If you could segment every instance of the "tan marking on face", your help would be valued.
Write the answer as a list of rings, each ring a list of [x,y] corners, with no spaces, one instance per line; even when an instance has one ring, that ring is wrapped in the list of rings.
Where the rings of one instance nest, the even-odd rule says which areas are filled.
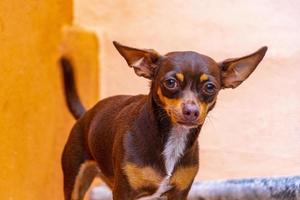
[[[215,103],[216,99],[216,97],[215,97],[212,102],[206,103],[198,101],[198,103],[200,106],[200,110],[199,123],[202,124],[203,124],[207,115],[207,113],[209,109],[211,106],[212,105]]]
[[[176,120],[171,111],[172,110],[179,110],[181,109],[182,99],[172,99],[167,97],[162,94],[161,88],[158,88],[157,93],[160,100],[163,104],[165,109],[166,109],[167,114],[170,116],[172,122],[175,123],[176,123]]]
[[[182,73],[176,73],[176,78],[182,82],[184,81],[184,74]]]
[[[206,74],[202,74],[200,77],[200,81],[202,82],[208,80],[208,76]]]
[[[178,189],[183,190],[187,188],[192,182],[198,171],[198,165],[193,165],[195,166],[181,167],[177,169],[176,170],[172,176],[170,182],[175,185]]]
[[[164,105],[166,107],[180,107],[182,100],[180,99],[172,99],[167,97],[163,95],[161,90],[159,87],[157,93],[161,101]]]
[[[158,187],[163,178],[160,174],[156,172],[153,168],[148,166],[146,167],[140,167],[132,163],[127,163],[124,168],[125,173],[127,176],[129,183],[133,189],[138,189],[143,187],[152,186]]]
[[[203,124],[205,120],[207,114],[208,108],[208,104],[206,103],[200,102],[200,113],[199,120],[200,124]]]

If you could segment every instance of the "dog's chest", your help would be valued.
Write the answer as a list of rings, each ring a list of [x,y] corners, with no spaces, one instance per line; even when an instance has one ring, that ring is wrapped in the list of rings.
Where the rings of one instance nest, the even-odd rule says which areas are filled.
[[[180,159],[183,155],[186,147],[187,137],[190,130],[180,126],[175,126],[177,127],[173,127],[165,144],[164,149],[162,153],[163,154],[166,173],[166,176],[157,176],[155,185],[156,184],[157,188],[154,194],[144,197],[143,197],[138,200],[144,200],[151,199],[159,197],[166,192],[172,188],[176,185],[177,187],[181,189],[185,188],[189,185],[197,171],[197,168],[193,167],[178,168],[174,172],[176,165]],[[149,175],[149,179],[147,180],[148,184],[154,176],[152,175],[151,179]],[[152,174],[157,174],[157,173],[152,172]]]
[[[167,175],[163,179],[160,184],[158,189],[157,190],[150,198],[156,197],[160,197],[161,195],[169,190],[174,186],[172,186],[173,175],[174,169],[179,159],[183,156],[186,145],[187,136],[189,132],[189,129],[187,129],[181,126],[176,126],[174,127],[173,127],[170,133],[167,141],[165,145],[163,153],[164,157],[165,164],[165,168]]]
[[[164,147],[163,153],[164,157],[165,165],[166,172],[168,176],[171,176],[176,164],[178,161],[183,155],[184,151],[186,147],[187,138],[189,131],[190,130],[181,126],[176,126],[171,129],[171,130],[167,141]]]

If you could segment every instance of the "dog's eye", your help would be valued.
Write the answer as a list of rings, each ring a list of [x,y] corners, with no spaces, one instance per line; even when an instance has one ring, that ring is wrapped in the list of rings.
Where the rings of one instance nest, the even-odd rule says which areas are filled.
[[[203,89],[204,93],[208,94],[206,95],[211,95],[215,94],[215,93],[217,89],[215,85],[211,82],[208,82],[203,85]]]
[[[168,79],[164,81],[164,86],[168,89],[174,89],[178,87],[178,84],[176,79],[172,78]]]

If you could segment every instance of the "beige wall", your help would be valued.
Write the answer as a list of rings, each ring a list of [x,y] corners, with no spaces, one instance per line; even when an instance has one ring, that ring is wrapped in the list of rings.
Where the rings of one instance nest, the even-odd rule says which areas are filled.
[[[194,50],[209,55],[219,61],[228,57],[242,56],[255,50],[264,45],[269,45],[269,50],[265,58],[251,78],[244,83],[238,89],[221,92],[217,106],[207,120],[200,136],[201,150],[201,169],[198,177],[205,179],[212,179],[234,177],[275,175],[298,174],[300,170],[300,94],[299,90],[300,80],[300,11],[300,2],[295,0],[288,1],[284,0],[273,1],[269,0],[247,0],[243,1],[231,0],[216,1],[206,0],[190,0],[186,1],[178,0],[169,1],[135,0],[75,0],[75,23],[95,30],[103,41],[101,47],[102,68],[101,81],[101,93],[102,97],[118,94],[127,93],[131,94],[144,93],[148,91],[147,81],[134,75],[133,71],[127,67],[124,61],[111,44],[113,39],[128,45],[144,48],[154,48],[162,53],[177,50]]]

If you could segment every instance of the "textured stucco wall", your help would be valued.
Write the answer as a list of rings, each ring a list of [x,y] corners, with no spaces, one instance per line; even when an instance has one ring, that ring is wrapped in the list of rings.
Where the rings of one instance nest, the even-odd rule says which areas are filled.
[[[186,1],[178,0],[169,1],[149,0],[75,0],[75,23],[89,27],[97,32],[102,40],[102,58],[101,93],[102,97],[118,94],[127,93],[134,94],[148,92],[147,81],[134,75],[133,71],[127,67],[125,62],[111,44],[113,39],[128,45],[144,48],[153,48],[162,53],[175,50],[195,50],[211,56],[218,61],[230,57],[241,56],[251,52],[264,45],[269,45],[269,50],[265,58],[253,75],[237,89],[221,92],[218,104],[207,120],[200,136],[201,150],[201,168],[198,177],[202,179],[213,179],[235,177],[298,174],[300,170],[299,156],[300,152],[300,94],[298,88],[300,84],[300,69],[299,65],[300,57],[300,2],[296,0],[287,1],[283,0],[274,1],[270,0],[247,0],[243,1],[231,0],[216,1],[204,0],[190,0]]]
[[[72,21],[72,2],[68,0],[56,0],[38,1],[0,0],[0,143],[0,199],[11,200],[38,200],[63,199],[62,188],[62,176],[60,164],[60,156],[71,127],[74,122],[66,107],[64,100],[62,83],[60,70],[57,64],[61,53],[69,55],[75,63],[78,81],[80,91],[85,94],[83,100],[89,106],[94,103],[98,97],[98,44],[95,35],[73,28],[62,28],[66,25],[70,25]]]

